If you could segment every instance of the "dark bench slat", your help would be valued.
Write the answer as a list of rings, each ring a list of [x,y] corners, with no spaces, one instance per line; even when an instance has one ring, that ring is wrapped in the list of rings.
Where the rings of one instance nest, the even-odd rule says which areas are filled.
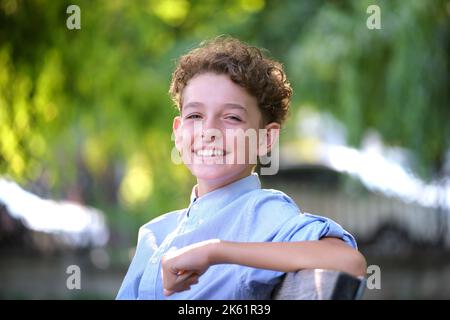
[[[296,272],[287,273],[284,277],[282,281],[275,289],[272,296],[273,300],[345,300],[361,299],[363,295],[365,286],[365,279],[362,277],[357,278],[346,273],[332,270],[314,269],[307,269]]]

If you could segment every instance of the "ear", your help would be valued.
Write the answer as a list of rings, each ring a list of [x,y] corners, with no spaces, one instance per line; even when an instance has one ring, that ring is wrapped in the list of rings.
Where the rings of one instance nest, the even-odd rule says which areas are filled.
[[[258,155],[259,156],[264,156],[271,151],[273,145],[277,142],[279,138],[279,134],[281,127],[279,123],[275,122],[271,122],[264,127],[265,131],[265,134],[259,136]]]
[[[181,118],[180,116],[176,116],[173,120],[173,131],[175,138],[175,145],[178,151],[181,151],[181,146],[182,137],[181,130]]]

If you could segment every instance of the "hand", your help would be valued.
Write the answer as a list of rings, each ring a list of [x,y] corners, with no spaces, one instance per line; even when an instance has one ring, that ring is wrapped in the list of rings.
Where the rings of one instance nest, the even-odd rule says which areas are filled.
[[[189,290],[192,285],[197,283],[200,276],[208,269],[211,264],[211,256],[212,248],[214,244],[221,241],[217,239],[213,239],[196,243],[186,247],[166,253],[162,258],[162,277],[164,293],[167,296],[179,291]]]

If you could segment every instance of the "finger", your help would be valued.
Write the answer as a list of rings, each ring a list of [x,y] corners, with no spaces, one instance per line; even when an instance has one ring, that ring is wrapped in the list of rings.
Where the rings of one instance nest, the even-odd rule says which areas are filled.
[[[171,293],[178,292],[189,290],[192,285],[198,283],[198,276],[195,272],[191,272],[188,274],[183,274],[185,275],[178,277],[183,279],[177,279],[176,283],[170,290],[164,289]]]
[[[198,277],[197,273],[194,272],[190,274],[189,277],[185,278],[183,281],[183,283],[190,284],[195,282],[198,281],[199,275]]]
[[[182,273],[180,275],[176,276],[175,284],[176,282],[176,284],[185,282],[188,279],[196,273],[193,271],[188,272],[186,271],[182,271]]]
[[[184,287],[186,282],[194,273],[193,271],[189,272],[185,271],[180,271],[176,274],[174,274],[170,272],[166,273],[163,272],[163,288],[167,291],[168,295],[172,294],[173,292],[177,292],[185,290]]]
[[[162,273],[163,287],[163,293],[165,296],[169,296],[177,292],[182,291],[180,287],[179,289],[180,284],[178,283],[180,277],[177,275],[181,275],[185,274],[185,271],[177,271],[177,273],[175,273],[170,270],[166,270],[166,272],[164,272],[164,268],[162,268],[161,273]],[[186,273],[185,277],[188,276]]]
[[[179,276],[183,275],[186,271],[185,270],[181,270],[177,272],[177,276]]]
[[[198,283],[199,280],[198,277],[193,277],[189,279],[186,281],[186,282],[191,286]]]
[[[183,288],[179,291],[183,290],[187,290],[190,289],[191,286],[198,283],[198,276],[194,275],[192,275],[188,278],[182,283],[180,283],[180,286]]]
[[[185,271],[180,270],[176,270],[163,266],[161,269],[161,273],[162,277],[163,287],[170,291],[173,291],[174,287],[176,287],[176,285],[178,281],[179,276],[177,275],[181,275],[185,274]]]
[[[169,296],[173,294],[175,292],[170,290],[164,289],[163,288],[163,293],[165,296]]]

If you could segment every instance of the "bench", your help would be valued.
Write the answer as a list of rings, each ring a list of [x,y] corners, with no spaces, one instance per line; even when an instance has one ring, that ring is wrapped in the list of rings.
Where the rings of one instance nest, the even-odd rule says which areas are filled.
[[[364,293],[366,282],[365,277],[355,277],[346,273],[332,270],[316,269],[306,269],[301,271],[287,273],[274,290],[272,295],[272,299],[277,300],[350,300],[361,299]]]

